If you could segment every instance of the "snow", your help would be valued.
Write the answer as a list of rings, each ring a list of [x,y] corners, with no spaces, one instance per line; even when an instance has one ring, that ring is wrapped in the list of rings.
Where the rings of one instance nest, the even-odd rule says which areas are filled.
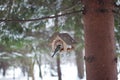
[[[78,78],[77,76],[77,72],[76,65],[74,64],[63,64],[65,65],[61,65],[62,76],[62,80],[86,80],[85,78],[81,79]],[[9,70],[7,72],[6,76],[4,78],[0,72],[0,80],[28,80],[28,77],[27,76],[23,76],[23,75],[20,68],[18,67],[16,68],[13,67],[9,68]],[[40,79],[39,76],[38,72],[39,74],[39,69],[37,65],[35,65],[34,70],[35,80],[58,80],[58,77],[57,76],[53,77],[50,75],[50,70],[49,66],[43,65],[42,68],[42,73],[43,79]],[[118,74],[118,80],[120,80],[120,74]],[[30,77],[29,80],[32,80]]]
[[[24,77],[21,73],[21,72],[20,68],[18,68],[14,69],[13,67],[11,68],[7,71],[7,73],[5,77],[2,76],[2,74],[0,74],[0,80],[28,80],[26,78],[28,77]],[[14,73],[15,71],[15,75]]]
[[[75,65],[73,64],[63,64],[65,65],[61,65],[62,75],[62,80],[79,80],[77,77],[77,70]],[[23,76],[23,75],[20,68],[18,66],[17,68],[11,67],[7,72],[6,76],[4,78],[0,72],[0,80],[27,80],[28,77],[27,76]],[[42,68],[42,72],[43,78],[42,80],[54,80],[58,80],[58,77],[56,76],[52,77],[50,74],[50,69],[47,65],[46,68],[43,64]],[[35,65],[34,70],[35,80],[41,80],[40,77],[39,79],[39,75],[38,72],[39,74],[39,69],[37,65]],[[80,80],[86,80],[84,79],[86,78],[82,79]],[[30,77],[29,80],[32,80]]]
[[[120,5],[120,0],[117,0],[117,5]]]

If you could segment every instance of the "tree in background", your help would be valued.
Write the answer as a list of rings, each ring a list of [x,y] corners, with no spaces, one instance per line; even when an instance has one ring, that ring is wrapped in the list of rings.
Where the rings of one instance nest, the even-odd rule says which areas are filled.
[[[75,24],[74,29],[75,27],[75,32],[74,36],[76,41],[77,42],[75,51],[76,57],[76,61],[78,73],[78,77],[81,78],[85,77],[84,76],[84,56],[83,51],[84,47],[83,40],[83,26],[80,19],[81,15],[77,14],[79,15],[76,14],[75,20]],[[79,17],[78,18],[78,16],[79,16]],[[79,23],[78,24],[78,22],[79,22]]]

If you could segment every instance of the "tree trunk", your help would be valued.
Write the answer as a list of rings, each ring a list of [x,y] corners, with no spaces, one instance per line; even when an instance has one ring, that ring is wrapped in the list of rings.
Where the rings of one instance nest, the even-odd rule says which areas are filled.
[[[78,76],[81,80],[84,76],[84,67],[83,54],[82,50],[77,50],[75,51],[76,57],[76,61],[78,74]]]
[[[84,23],[85,37],[85,54],[86,68],[86,72],[87,80],[117,80],[117,71],[116,60],[115,51],[114,28],[114,19],[112,11],[113,9],[113,0],[83,0],[84,7],[83,16]]]
[[[39,76],[42,80],[42,75],[41,64],[41,54],[39,58],[40,59],[36,59],[37,61],[37,62],[39,69]]]
[[[31,66],[31,71],[32,71],[31,73],[32,75],[31,74],[32,80],[35,80],[34,75],[34,67],[35,61],[34,61]]]
[[[60,54],[59,52],[56,59],[57,63],[57,70],[58,76],[58,80],[62,80],[61,72],[60,61]],[[55,28],[55,32],[59,32],[60,30],[58,23],[58,17],[56,17],[55,20],[55,26],[54,30]],[[56,9],[56,14],[54,15],[57,15],[58,11]]]
[[[32,59],[29,60],[31,60],[29,64],[29,71],[28,76],[32,78],[32,80],[35,80],[34,75],[34,67],[35,61],[32,62]]]
[[[75,22],[75,29],[74,27],[75,31],[75,36],[74,34],[75,38],[75,39],[78,44],[75,46],[77,46],[75,52],[76,56],[76,60],[78,75],[78,76],[81,80],[84,76],[84,64],[83,51],[83,44],[84,46],[83,42],[83,38],[82,40],[83,35],[82,30],[83,32],[83,26],[81,22],[80,24],[81,19],[81,15],[76,15],[75,20],[76,24]],[[78,16],[79,16],[79,17],[78,18]],[[78,24],[78,22],[79,22],[79,23]]]
[[[60,54],[58,54],[57,57],[57,68],[58,76],[58,80],[62,80],[61,72],[60,61]]]

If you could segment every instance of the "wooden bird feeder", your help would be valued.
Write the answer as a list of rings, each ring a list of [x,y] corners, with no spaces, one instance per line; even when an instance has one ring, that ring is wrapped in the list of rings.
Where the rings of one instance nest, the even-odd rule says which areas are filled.
[[[53,34],[50,38],[50,44],[52,48],[52,51],[54,51],[57,46],[60,45],[62,46],[62,50],[61,48],[60,52],[64,51],[65,52],[69,52],[73,50],[74,48],[74,44],[76,43],[74,39],[67,33],[59,33],[57,32]]]

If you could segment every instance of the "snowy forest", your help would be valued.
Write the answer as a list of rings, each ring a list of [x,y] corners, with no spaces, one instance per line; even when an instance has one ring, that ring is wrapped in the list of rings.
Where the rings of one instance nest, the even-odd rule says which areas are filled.
[[[120,80],[120,0],[0,0],[0,80]],[[64,50],[52,56],[54,52],[54,48],[56,44],[54,46],[54,38],[51,42],[51,37],[56,33],[60,34],[56,38],[62,38],[61,35],[63,36],[69,40],[64,42],[64,37],[62,41],[65,43],[62,47],[69,47],[69,41],[71,39],[75,40],[74,49],[70,48],[73,50],[68,51]],[[66,33],[70,37],[66,37]],[[70,46],[74,46],[71,43]]]

